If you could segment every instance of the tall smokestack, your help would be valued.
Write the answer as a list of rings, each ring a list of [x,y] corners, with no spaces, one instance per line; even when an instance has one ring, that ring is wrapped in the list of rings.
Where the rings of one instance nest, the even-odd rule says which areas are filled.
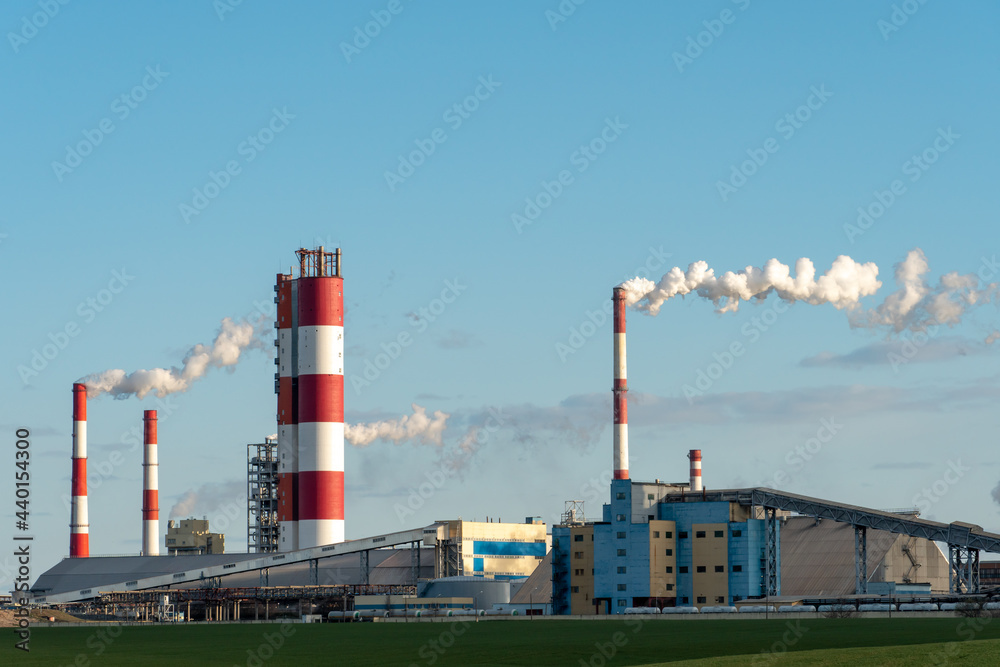
[[[297,320],[295,327],[297,365],[298,415],[298,548],[302,549],[344,541],[344,386],[343,363],[344,339],[343,314],[343,281],[337,252],[326,253],[322,247],[316,250],[299,249],[301,277],[297,280]]]
[[[614,466],[613,475],[614,479],[629,479],[628,462],[627,390],[626,357],[626,335],[625,331],[626,311],[626,290],[622,287],[616,287],[613,291],[614,319],[614,385],[613,389],[614,415]]]
[[[142,531],[142,543],[141,554],[145,556],[154,556],[159,555],[158,488],[157,424],[157,410],[144,410],[144,438],[143,483]]]
[[[73,437],[71,489],[70,557],[89,557],[89,527],[87,497],[87,387],[81,383],[73,383]]]
[[[701,450],[697,449],[689,450],[688,457],[690,461],[690,481],[689,486],[691,492],[698,492],[702,491],[702,463]]]
[[[279,551],[292,551],[298,549],[298,503],[297,499],[298,481],[298,418],[297,353],[297,281],[293,280],[290,274],[278,274],[275,285],[277,310],[276,322],[278,355],[276,361],[279,370],[275,375],[277,402],[278,497]]]

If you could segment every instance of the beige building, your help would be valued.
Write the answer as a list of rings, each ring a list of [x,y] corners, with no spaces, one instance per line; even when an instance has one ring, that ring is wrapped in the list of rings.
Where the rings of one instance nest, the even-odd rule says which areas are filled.
[[[224,534],[210,532],[208,520],[199,520],[191,518],[177,521],[173,520],[168,521],[166,544],[169,555],[187,555],[220,554],[224,553]]]
[[[545,524],[532,519],[524,523],[472,522],[459,519],[440,522],[435,570],[435,577],[466,576],[478,576],[490,578],[525,578],[531,575],[548,550]]]

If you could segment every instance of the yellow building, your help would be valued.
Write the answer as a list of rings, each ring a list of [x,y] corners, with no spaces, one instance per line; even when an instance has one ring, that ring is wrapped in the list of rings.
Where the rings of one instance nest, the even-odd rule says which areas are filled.
[[[523,523],[474,522],[459,520],[440,521],[435,569],[435,577],[466,576],[519,579],[529,577],[547,552],[546,525],[532,518]]]
[[[166,544],[169,555],[187,555],[220,554],[224,553],[224,534],[210,532],[208,520],[199,520],[191,518],[178,521],[172,520],[168,521],[168,528],[166,538]]]

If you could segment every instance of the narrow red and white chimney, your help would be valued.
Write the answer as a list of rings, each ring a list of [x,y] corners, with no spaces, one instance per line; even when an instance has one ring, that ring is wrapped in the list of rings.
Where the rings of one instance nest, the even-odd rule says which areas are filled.
[[[85,384],[73,383],[73,436],[71,487],[70,557],[89,557],[89,527],[87,495],[87,389]]]
[[[613,389],[614,435],[614,458],[613,479],[629,479],[628,458],[627,394],[625,313],[626,305],[624,288],[616,287],[613,291],[614,329],[614,385]]]
[[[144,410],[144,425],[143,489],[142,524],[142,539],[141,556],[159,556],[158,489],[157,425],[157,410]]]
[[[703,490],[702,481],[702,458],[700,449],[693,449],[689,451],[688,457],[690,461],[690,481],[689,486],[691,492],[699,492]]]

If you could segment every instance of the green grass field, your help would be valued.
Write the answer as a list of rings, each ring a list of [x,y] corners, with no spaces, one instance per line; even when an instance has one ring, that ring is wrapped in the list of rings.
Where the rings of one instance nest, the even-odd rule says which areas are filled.
[[[468,665],[686,665],[709,666],[749,665],[995,665],[1000,664],[1000,619],[955,619],[654,620],[645,622],[635,618],[619,621],[496,621],[476,623],[472,619],[446,623],[389,623],[124,627],[113,626],[33,628],[30,653],[14,650],[15,630],[7,629],[0,655],[1,665],[163,665],[188,664],[269,666],[314,664],[463,666]]]

